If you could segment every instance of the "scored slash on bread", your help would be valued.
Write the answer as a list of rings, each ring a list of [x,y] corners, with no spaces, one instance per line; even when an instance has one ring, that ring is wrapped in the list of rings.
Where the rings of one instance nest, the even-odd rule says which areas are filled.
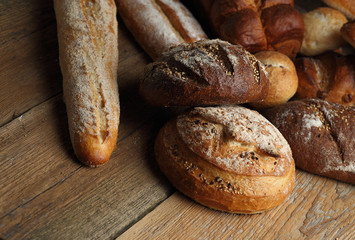
[[[269,84],[263,64],[258,61],[255,56],[246,51],[241,45],[235,45],[216,39],[218,40],[203,40],[190,44],[181,44],[162,54],[161,58],[146,66],[144,79],[140,81],[140,94],[147,102],[154,105],[167,106],[179,106],[214,105],[244,103],[254,101],[258,101],[264,99],[267,93]]]
[[[176,188],[196,201],[211,208],[234,213],[256,213],[264,211],[281,204],[289,195],[293,187],[295,179],[295,168],[290,147],[278,130],[262,116],[256,112],[239,106],[222,106],[216,107],[196,108],[171,120],[160,130],[155,143],[155,153],[158,164],[163,172]]]
[[[84,0],[80,1],[64,0],[55,0],[54,5],[58,29],[59,51],[60,65],[63,77],[63,95],[67,111],[70,135],[76,157],[85,164],[92,167],[105,163],[109,158],[116,145],[118,132],[120,110],[119,103],[117,80],[118,62],[118,31],[115,4],[113,0]]]
[[[289,143],[291,147],[296,166],[309,172],[350,183],[355,185],[355,109],[351,107],[345,107],[339,104],[329,103],[323,100],[313,99],[289,102],[270,109],[265,110],[263,114],[267,119],[277,127]]]

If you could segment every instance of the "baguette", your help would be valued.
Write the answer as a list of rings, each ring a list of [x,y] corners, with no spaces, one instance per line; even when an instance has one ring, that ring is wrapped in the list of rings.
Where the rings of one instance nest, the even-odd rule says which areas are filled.
[[[120,113],[117,80],[118,62],[118,48],[116,10],[114,0],[85,0],[81,1],[65,0],[54,0],[54,5],[57,22],[60,64],[63,77],[63,95],[67,111],[70,135],[76,157],[85,164],[92,167],[105,163],[109,158],[116,145],[117,139]]]
[[[118,11],[125,24],[141,47],[148,53],[152,59],[156,59],[165,51],[174,46],[184,42],[191,43],[203,39],[207,39],[207,37],[200,25],[185,6],[177,0],[116,0]]]

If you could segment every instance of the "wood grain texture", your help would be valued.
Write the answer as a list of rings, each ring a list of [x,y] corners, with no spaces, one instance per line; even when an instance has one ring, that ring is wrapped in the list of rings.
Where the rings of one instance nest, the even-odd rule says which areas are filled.
[[[100,168],[90,169],[83,166],[76,159],[70,142],[65,109],[62,99],[62,82],[59,65],[56,26],[52,1],[38,0],[6,0],[0,2],[0,169],[0,239],[115,239],[135,239],[148,237],[164,239],[192,238],[209,239],[334,239],[354,239],[354,186],[345,184],[299,171],[295,190],[286,203],[264,214],[248,216],[228,214],[208,209],[177,193],[158,170],[153,153],[153,143],[159,129],[171,117],[184,109],[167,109],[150,106],[143,102],[138,94],[138,84],[146,64],[151,60],[134,40],[118,17],[120,58],[118,80],[121,104],[121,120],[117,147],[108,163]]]
[[[0,126],[19,116],[33,107],[56,95],[61,92],[61,81],[60,70],[58,62],[58,48],[56,30],[56,24],[52,1],[40,0],[31,0],[25,1],[16,0],[12,1],[1,1],[0,6],[0,26],[0,87],[1,91],[0,98],[0,107],[1,111]]]
[[[225,213],[209,209],[198,204],[178,193],[174,194],[136,224],[120,236],[118,239],[340,239],[355,239],[355,207],[354,203],[355,187],[347,184],[312,175],[302,171],[297,171],[297,183],[294,190],[288,199],[281,205],[265,213],[253,215],[242,215]]]

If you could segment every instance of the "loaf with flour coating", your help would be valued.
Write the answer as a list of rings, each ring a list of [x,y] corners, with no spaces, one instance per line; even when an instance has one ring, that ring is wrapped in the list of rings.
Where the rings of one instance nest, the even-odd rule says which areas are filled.
[[[200,25],[188,9],[178,0],[116,0],[118,11],[125,24],[136,40],[140,45],[153,60],[158,58],[164,51],[168,50],[168,48],[185,42],[189,43],[204,39],[208,38]]]
[[[140,84],[140,94],[150,104],[162,106],[192,106],[230,104],[252,102],[264,99],[267,93],[269,82],[263,64],[241,46],[228,43],[217,39],[218,40],[205,40],[190,44],[182,44],[167,51],[156,61],[148,65],[145,69],[145,75]]]
[[[262,116],[256,112],[240,106],[221,106],[219,107],[198,107],[169,121],[160,131],[155,141],[155,151],[156,159],[162,171],[175,187],[183,193],[198,202],[213,209],[235,213],[256,213],[264,211],[281,204],[289,195],[293,187],[295,179],[295,168],[290,147],[278,130]]]
[[[80,1],[66,0],[54,0],[54,6],[56,15],[58,32],[60,65],[63,77],[63,93],[67,111],[70,135],[76,156],[84,163],[92,167],[105,163],[109,158],[116,145],[117,139],[120,113],[117,80],[118,62],[118,44],[116,10],[114,0],[84,0]]]
[[[339,104],[329,103],[323,100],[312,99],[308,100],[293,101],[267,110],[263,113],[280,131],[284,136],[290,145],[292,150],[294,159],[297,167],[312,173],[343,181],[349,183],[355,184],[355,109],[351,107],[345,107]]]

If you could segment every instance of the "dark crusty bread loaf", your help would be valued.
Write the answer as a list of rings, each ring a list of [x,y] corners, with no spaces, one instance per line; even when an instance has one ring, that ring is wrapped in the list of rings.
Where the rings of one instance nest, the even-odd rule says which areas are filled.
[[[263,65],[251,54],[242,47],[238,45],[232,45],[224,41],[218,40],[205,40],[190,44],[182,44],[171,49],[163,54],[161,58],[147,66],[145,70],[145,75],[140,84],[140,94],[146,101],[154,105],[168,106],[214,105],[242,103],[261,100],[266,96],[269,83]]]
[[[293,0],[274,0],[270,1],[250,0],[200,0],[198,1],[206,13],[217,36],[224,40],[228,41],[233,44],[240,44],[253,53],[265,50],[276,50],[292,58],[295,57],[301,46],[304,28],[302,16],[293,6]]]
[[[166,51],[169,47],[177,45],[184,42],[191,43],[203,39],[207,39],[207,37],[200,25],[187,8],[178,0],[116,0],[118,11],[125,24],[136,40],[145,51],[154,59],[158,58],[162,52]]]
[[[305,57],[296,59],[295,64],[299,81],[299,83],[295,98],[301,99],[306,98],[319,98],[327,101],[341,104],[347,106],[355,106],[355,56],[342,56],[334,52],[330,52],[316,57]]]
[[[264,115],[268,119],[277,127],[287,140],[291,147],[296,166],[309,172],[355,184],[355,109],[351,107],[345,107],[339,104],[329,103],[323,100],[309,99],[311,100],[294,101],[286,103],[265,111]]]
[[[295,179],[295,168],[290,147],[278,130],[262,116],[257,112],[238,106],[205,107],[198,107],[170,121],[160,130],[155,143],[155,151],[156,159],[162,171],[177,189],[194,200],[208,207],[224,211],[238,213],[257,213],[279,205],[287,198],[293,187]]]

